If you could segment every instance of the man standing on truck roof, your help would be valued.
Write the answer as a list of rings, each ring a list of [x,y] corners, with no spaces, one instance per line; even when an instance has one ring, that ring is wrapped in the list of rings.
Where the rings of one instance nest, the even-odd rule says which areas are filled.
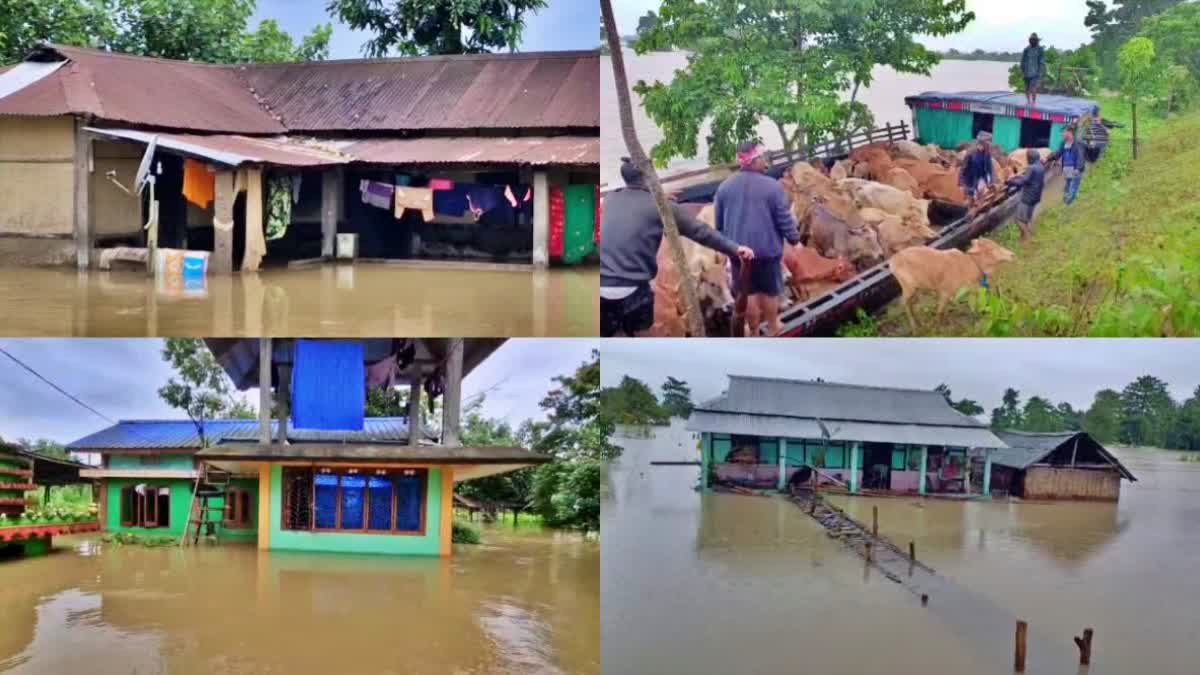
[[[731,257],[731,263],[735,298],[747,295],[746,320],[755,335],[762,321],[767,321],[770,336],[780,333],[778,298],[783,289],[782,267],[783,240],[799,246],[801,237],[786,194],[778,181],[766,175],[768,167],[765,147],[752,140],[738,145],[737,158],[740,170],[720,184],[714,200],[716,229],[740,244],[752,248],[754,258],[745,262]],[[742,264],[748,264],[747,287],[743,288]],[[740,334],[741,326],[735,326],[735,331]]]
[[[1044,185],[1045,169],[1041,162],[1040,153],[1035,149],[1027,149],[1028,167],[1023,175],[1011,177],[1007,184],[1021,188],[1021,197],[1016,214],[1016,219],[1021,232],[1020,237],[1022,241],[1026,241],[1033,236],[1033,225],[1036,209],[1042,197]]]
[[[977,143],[968,153],[963,162],[959,177],[960,184],[969,201],[969,207],[974,208],[981,183],[984,183],[984,190],[994,181],[990,144],[992,134],[985,131],[980,131],[977,137]]]
[[[629,158],[623,158],[620,170],[626,187],[614,191],[605,197],[602,208],[600,257],[601,271],[601,337],[612,337],[620,333],[630,336],[645,336],[654,323],[654,293],[650,284],[657,275],[657,254],[662,241],[664,228],[653,197],[645,186],[642,173]],[[740,257],[752,259],[754,254],[750,248],[738,245],[710,227],[693,219],[673,202],[671,206],[680,234],[704,246],[721,252],[733,259]]]
[[[1040,46],[1040,39],[1036,32],[1029,37],[1029,44],[1023,51],[1021,61],[1021,70],[1025,83],[1027,103],[1031,107],[1035,106],[1039,87],[1042,79],[1045,75],[1045,49]]]
[[[1063,145],[1050,156],[1049,162],[1062,160],[1064,182],[1064,203],[1070,205],[1076,199],[1087,160],[1083,144],[1076,142],[1074,128],[1070,126],[1065,126],[1062,131],[1063,139]]]

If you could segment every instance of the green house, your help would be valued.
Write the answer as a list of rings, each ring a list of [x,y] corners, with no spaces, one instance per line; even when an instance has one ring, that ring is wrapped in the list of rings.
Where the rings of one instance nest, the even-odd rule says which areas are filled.
[[[1084,116],[1098,117],[1100,110],[1098,103],[1087,99],[1039,93],[1036,106],[1028,107],[1023,93],[1002,92],[927,92],[905,98],[905,103],[912,111],[915,136],[918,142],[952,149],[964,142],[973,141],[981,130],[993,133],[993,141],[1008,153],[1020,148],[1059,148],[1062,143],[1061,132],[1064,127],[1077,125]]]

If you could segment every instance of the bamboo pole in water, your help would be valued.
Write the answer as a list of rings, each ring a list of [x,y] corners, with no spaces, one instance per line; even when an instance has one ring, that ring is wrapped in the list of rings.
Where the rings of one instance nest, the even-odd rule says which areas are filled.
[[[1014,666],[1016,672],[1021,673],[1025,671],[1026,657],[1026,645],[1027,623],[1019,619],[1016,623]]]
[[[910,560],[915,562],[915,542],[910,541],[909,546],[909,554]]]

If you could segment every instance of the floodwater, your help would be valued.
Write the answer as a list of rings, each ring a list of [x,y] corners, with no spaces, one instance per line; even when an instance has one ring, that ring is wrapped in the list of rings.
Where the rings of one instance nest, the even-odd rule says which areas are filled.
[[[828,537],[815,522],[783,498],[694,493],[698,470],[690,466],[649,466],[649,460],[696,459],[694,441],[618,439],[627,453],[609,472],[601,522],[607,533],[602,554],[602,656],[606,674],[720,672],[761,673],[802,672],[906,675],[936,672],[981,674],[1011,673],[1014,620],[1027,620],[1030,632],[1029,673],[1059,673],[1184,675],[1194,673],[1200,650],[1200,463],[1182,463],[1179,453],[1150,450],[1115,450],[1139,480],[1124,484],[1120,504],[1067,502],[1046,504],[842,497],[834,501],[868,524],[872,506],[879,506],[881,532],[903,547],[915,540],[918,558],[936,570],[945,589],[931,591],[928,609],[905,585],[893,583]],[[1078,672],[1071,638],[1088,626],[1095,629],[1091,670]]]
[[[418,268],[373,264],[328,264],[294,269],[269,269],[256,273],[208,276],[198,288],[160,288],[138,271],[79,271],[61,268],[0,268],[0,315],[7,318],[3,334],[19,336],[291,336],[336,337],[374,335],[437,336],[449,335],[522,337],[599,335],[598,274],[594,267],[537,271],[517,270]]]
[[[0,562],[0,672],[117,674],[196,673],[316,673],[599,674],[599,544],[571,534],[496,526],[485,529],[483,546],[457,546],[452,559],[327,554],[259,553],[251,546],[228,545],[182,549],[98,544],[95,539],[63,538],[53,556]]]
[[[890,123],[911,122],[911,113],[904,103],[904,97],[932,90],[957,91],[1007,90],[1008,70],[1011,64],[998,62],[945,60],[933,68],[929,77],[898,73],[889,67],[879,66],[873,72],[874,81],[869,87],[859,92],[858,99],[872,111],[878,127]],[[611,63],[608,56],[601,56],[601,183],[620,185],[619,158],[628,154],[622,139]],[[639,56],[627,48],[624,53],[628,79],[631,87],[639,80],[670,82],[676,69],[686,68],[687,52],[654,52]],[[631,91],[636,129],[646,151],[663,138],[662,133],[641,108],[639,96]],[[674,158],[665,172],[707,167],[707,148],[703,140],[708,131],[707,125],[702,128],[697,158]],[[782,148],[782,143],[778,131],[772,123],[765,121],[756,130],[769,148]]]

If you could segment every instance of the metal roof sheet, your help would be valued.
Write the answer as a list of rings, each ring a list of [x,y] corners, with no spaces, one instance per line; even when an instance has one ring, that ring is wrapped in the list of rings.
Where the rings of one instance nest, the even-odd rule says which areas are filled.
[[[1014,93],[1010,91],[964,92],[945,92],[931,91],[904,98],[906,103],[910,108],[914,102],[942,102],[961,101],[1006,106],[1012,108],[1030,108],[1023,93]],[[1086,113],[1097,114],[1101,108],[1096,101],[1075,97],[1038,93],[1037,104],[1031,108],[1041,112],[1079,116]]]
[[[223,445],[202,450],[196,455],[208,461],[270,461],[293,460],[324,462],[428,462],[458,464],[538,464],[552,461],[552,457],[515,447],[447,447],[438,445],[418,446],[351,443],[326,445],[321,444],[273,445],[264,447],[256,445]]]
[[[87,131],[93,134],[113,138],[148,143],[151,138],[157,138],[158,147],[194,157],[208,160],[229,166],[238,166],[242,164],[265,164],[295,167],[310,167],[335,165],[349,162],[350,158],[336,150],[333,145],[313,139],[286,136],[262,137],[223,134],[209,135],[150,132],[128,129],[86,127]]]
[[[878,387],[836,383],[734,375],[729,375],[729,389],[723,396],[703,404],[699,408],[720,412],[733,412],[826,420],[850,420],[871,422],[985,428],[984,424],[953,409],[937,391]]]
[[[195,425],[189,420],[121,420],[116,424],[74,441],[66,446],[69,451],[97,451],[131,449],[200,449],[202,445]],[[288,428],[288,440],[295,442],[330,442],[336,440],[356,442],[368,440],[380,442],[406,442],[408,437],[407,418],[365,418],[363,431],[326,431]],[[258,438],[258,421],[254,419],[217,419],[204,422],[206,439],[210,445],[228,442],[246,442]],[[272,434],[277,430],[277,422],[272,420]]]
[[[862,442],[880,442],[901,444],[964,447],[1003,447],[1003,442],[985,428],[843,421],[818,421],[814,419],[767,415],[760,415],[694,410],[688,421],[686,428],[693,431],[773,437],[815,439],[828,438],[835,441]]]
[[[598,165],[600,158],[600,142],[598,137],[579,136],[467,137],[389,138],[375,138],[333,144],[357,162],[392,164],[503,164],[540,165]]]
[[[1085,432],[1028,432],[1002,430],[994,432],[1010,447],[994,452],[992,456],[993,463],[1021,470],[1038,463],[1066,443],[1078,437],[1087,443],[1094,445],[1099,454],[1115,466],[1122,476],[1131,481],[1137,480],[1123,464],[1097,440]]]

